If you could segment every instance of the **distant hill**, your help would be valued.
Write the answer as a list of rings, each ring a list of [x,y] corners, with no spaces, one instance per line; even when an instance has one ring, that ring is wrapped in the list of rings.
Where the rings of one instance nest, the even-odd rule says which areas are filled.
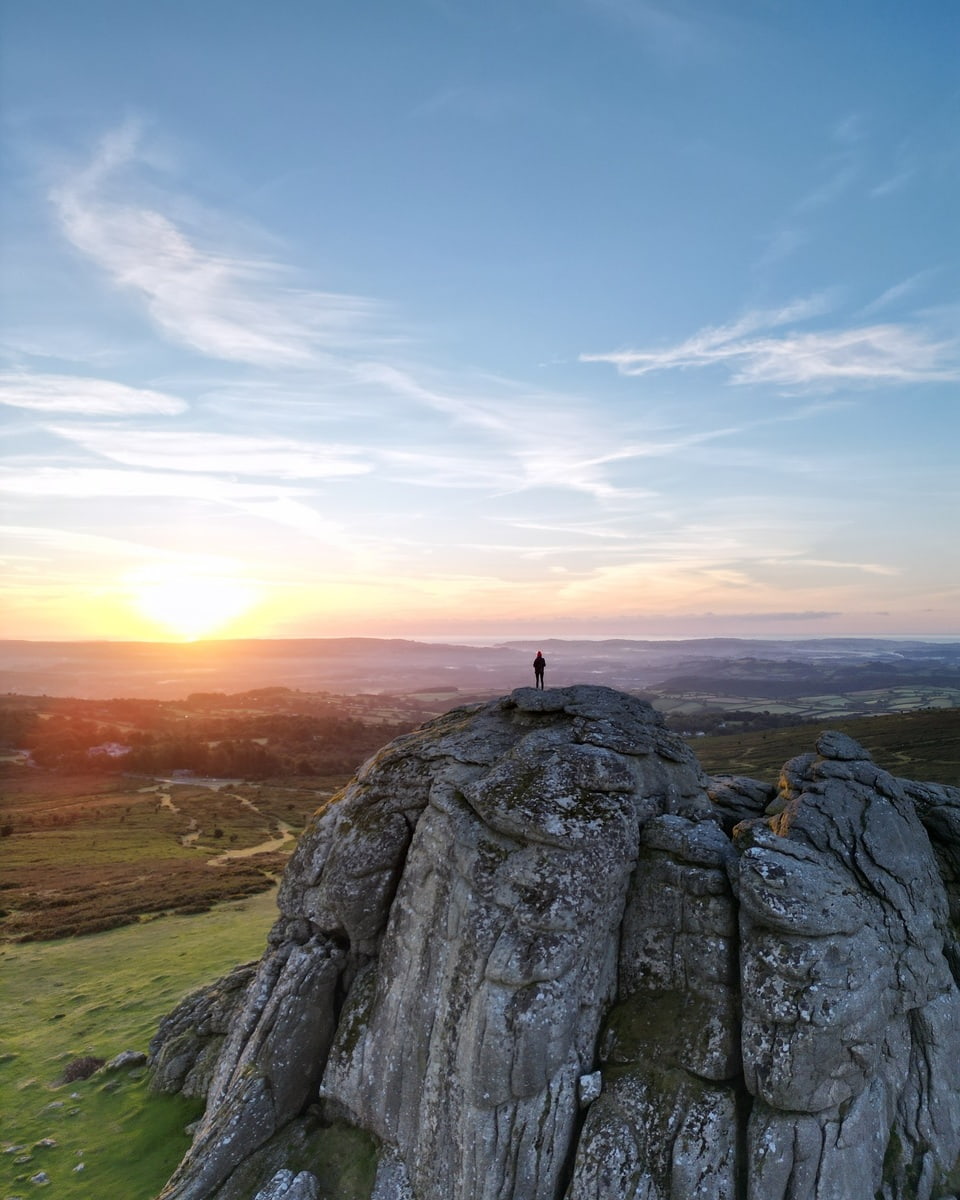
[[[689,691],[760,700],[865,687],[924,685],[955,688],[960,704],[960,642],[842,638],[799,640],[706,639],[659,641],[625,639],[510,641],[494,645],[437,644],[403,639],[331,638],[327,639],[226,640],[189,643],[0,641],[0,692],[105,699],[119,696],[170,699],[207,691],[237,692],[268,686],[352,694],[366,692],[409,693],[457,690],[468,695],[495,696],[532,682],[532,657],[539,647],[547,657],[547,687],[595,682],[629,691],[654,689],[665,694]]]

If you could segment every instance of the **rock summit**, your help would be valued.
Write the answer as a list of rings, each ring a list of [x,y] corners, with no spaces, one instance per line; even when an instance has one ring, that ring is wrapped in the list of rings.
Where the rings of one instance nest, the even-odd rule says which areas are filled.
[[[690,749],[646,703],[608,688],[579,686],[539,691],[525,687],[498,701],[455,710],[385,747],[316,816],[289,862],[278,896],[280,914],[262,958],[188,999],[164,1021],[150,1049],[154,1086],[207,1099],[190,1148],[161,1200],[337,1200],[319,1164],[332,1129],[358,1161],[350,1195],[389,1200],[939,1200],[960,1190],[960,790],[898,779],[883,770],[850,738],[831,732],[784,766],[777,788],[740,778],[707,779]]]

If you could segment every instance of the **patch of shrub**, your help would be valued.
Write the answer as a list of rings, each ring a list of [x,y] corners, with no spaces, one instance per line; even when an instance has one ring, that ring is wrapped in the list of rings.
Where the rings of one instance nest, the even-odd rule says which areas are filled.
[[[67,1083],[87,1079],[105,1065],[106,1060],[92,1056],[85,1056],[73,1060],[65,1067],[62,1077],[62,1082]]]

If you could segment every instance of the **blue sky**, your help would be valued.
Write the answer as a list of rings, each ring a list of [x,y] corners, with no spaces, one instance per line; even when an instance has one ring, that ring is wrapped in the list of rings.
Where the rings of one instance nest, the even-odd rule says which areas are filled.
[[[422,637],[957,634],[960,598],[957,548],[960,8],[950,2],[636,2],[629,0],[309,2],[1,0],[2,308],[2,607],[7,635],[30,638],[373,635]]]

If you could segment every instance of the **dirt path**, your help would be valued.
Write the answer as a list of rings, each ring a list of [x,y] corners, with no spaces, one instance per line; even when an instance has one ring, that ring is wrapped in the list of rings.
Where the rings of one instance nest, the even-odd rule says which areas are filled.
[[[207,865],[221,865],[230,859],[247,858],[260,854],[274,852],[280,849],[295,837],[293,827],[282,821],[277,821],[278,836],[262,843],[242,849],[224,851],[213,858],[207,860]]]
[[[175,813],[180,813],[179,807],[173,802],[171,794],[160,790],[160,785],[153,785],[138,789],[138,794],[148,794],[152,793],[156,795],[157,803],[157,808],[163,808]]]
[[[260,808],[250,799],[233,792],[223,792],[224,797],[237,800],[242,808],[244,807],[257,814],[262,815]]]

